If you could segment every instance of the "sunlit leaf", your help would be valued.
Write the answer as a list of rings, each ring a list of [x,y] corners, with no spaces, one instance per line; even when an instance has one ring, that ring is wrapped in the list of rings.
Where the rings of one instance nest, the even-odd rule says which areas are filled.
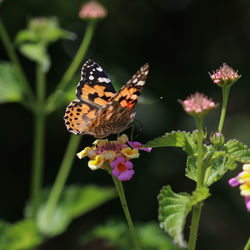
[[[167,147],[171,146],[176,147],[182,147],[185,152],[189,154],[193,154],[195,152],[196,146],[195,142],[194,142],[192,134],[188,133],[184,131],[172,131],[171,133],[167,133],[161,137],[158,137],[148,142],[145,146],[154,148],[155,147]]]
[[[237,161],[244,163],[250,163],[250,151],[249,147],[237,140],[230,140],[222,146],[221,151],[225,152],[230,157]]]
[[[42,238],[40,237],[35,225],[33,221],[31,220],[23,220],[13,224],[8,224],[2,221],[0,223],[0,249],[3,250],[15,250],[26,249],[30,249],[40,244],[42,240]]]
[[[50,220],[48,221],[45,220],[45,208],[46,202],[48,198],[48,190],[44,191],[43,196],[43,201],[38,213],[37,226],[40,232],[47,236],[51,237],[61,233],[65,231],[72,220],[79,216],[84,214],[99,206],[108,201],[116,197],[116,191],[112,188],[108,188],[100,187],[92,185],[86,186],[70,186],[65,189],[62,194],[58,203]],[[30,207],[28,207],[26,211],[26,215],[30,218]]]
[[[166,186],[162,188],[162,189],[158,197],[159,201],[159,217],[160,225],[172,238],[173,236],[174,243],[181,247],[185,247],[188,245],[184,239],[183,234],[183,229],[185,224],[186,218],[192,207],[190,206],[191,196],[186,193],[181,193],[177,194],[173,192],[170,186]]]
[[[186,247],[187,245],[186,241],[184,240],[183,231],[186,220],[187,215],[196,204],[206,199],[210,195],[207,187],[203,187],[193,192],[192,196],[187,193],[177,193],[179,194],[173,192],[170,186],[166,186],[162,188],[158,197],[159,203],[159,217],[160,225],[173,239],[175,244],[176,244],[180,247]]]
[[[0,103],[11,102],[18,102],[22,100],[23,96],[22,85],[16,69],[12,64],[4,62],[0,62]]]

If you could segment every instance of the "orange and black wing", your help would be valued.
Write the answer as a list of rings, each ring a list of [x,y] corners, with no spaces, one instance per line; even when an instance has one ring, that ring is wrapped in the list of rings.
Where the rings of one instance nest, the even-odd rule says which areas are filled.
[[[81,75],[81,79],[77,86],[76,91],[76,97],[80,100],[86,101],[91,103],[92,102],[96,104],[101,106],[105,106],[113,98],[116,93],[116,92],[110,80],[106,74],[103,70],[98,64],[93,61],[89,59],[83,66],[82,68]]]
[[[70,103],[66,109],[65,115],[64,118],[67,129],[75,134],[83,134],[85,130],[85,129],[91,120],[94,119],[97,113],[100,108],[98,106],[79,100],[76,99]]]
[[[122,107],[129,109],[133,109],[135,106],[140,96],[142,90],[145,84],[149,70],[149,66],[150,65],[146,64],[145,65],[141,67],[139,71],[136,72],[133,76],[127,83],[127,84],[123,86],[117,94],[112,98],[112,102],[119,102]]]

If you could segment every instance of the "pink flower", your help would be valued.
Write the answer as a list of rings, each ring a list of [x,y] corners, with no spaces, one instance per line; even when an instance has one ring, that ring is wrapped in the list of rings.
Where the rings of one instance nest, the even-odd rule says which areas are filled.
[[[142,144],[139,142],[134,142],[128,141],[128,144],[134,149],[143,150],[149,152],[151,152],[152,148],[150,148],[142,147]]]
[[[235,72],[233,68],[230,67],[225,63],[222,64],[224,65],[215,71],[213,71],[213,74],[209,73],[210,77],[214,83],[218,84],[220,86],[227,85],[231,85],[237,81],[241,76],[240,75],[239,76],[237,71]]]
[[[114,176],[118,178],[118,180],[122,181],[126,181],[131,179],[134,174],[133,166],[132,162],[128,161],[126,161],[125,157],[121,156],[117,158],[115,159],[117,160],[112,161],[110,165],[113,168],[112,173]]]
[[[79,17],[82,19],[93,19],[102,18],[106,17],[107,13],[107,10],[100,4],[94,1],[90,1],[83,5],[79,13]]]
[[[217,105],[210,99],[204,95],[200,93],[196,92],[195,94],[190,96],[185,100],[180,102],[187,113],[191,115],[204,115],[215,108],[216,108]]]

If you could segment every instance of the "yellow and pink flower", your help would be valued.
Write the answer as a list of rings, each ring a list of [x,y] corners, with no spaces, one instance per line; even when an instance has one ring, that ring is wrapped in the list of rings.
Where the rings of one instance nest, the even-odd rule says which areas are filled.
[[[243,167],[243,171],[239,173],[237,177],[232,178],[229,180],[229,184],[233,187],[240,185],[240,190],[241,190],[240,194],[245,197],[245,201],[246,207],[248,212],[250,212],[250,164],[244,164]]]
[[[131,179],[134,174],[133,163],[129,160],[133,159],[138,158],[140,155],[138,150],[143,150],[149,152],[151,151],[151,148],[142,147],[140,142],[132,142],[128,141],[128,136],[124,134],[118,137],[116,141],[109,141],[108,139],[102,140],[97,140],[94,142],[92,147],[87,147],[83,150],[77,154],[78,158],[81,159],[88,156],[89,160],[88,165],[91,170],[103,169],[108,171],[120,181],[126,181]]]

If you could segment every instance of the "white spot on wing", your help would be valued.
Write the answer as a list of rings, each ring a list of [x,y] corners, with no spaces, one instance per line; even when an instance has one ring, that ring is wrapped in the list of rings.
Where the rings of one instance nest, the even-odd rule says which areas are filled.
[[[100,72],[102,72],[103,71],[101,67],[97,67],[99,68],[95,68]]]
[[[137,85],[143,86],[145,83],[145,81],[142,81],[142,80],[138,82]]]
[[[109,83],[110,82],[108,78],[106,78],[102,77],[104,78],[100,77],[98,79],[99,82],[104,82]]]
[[[94,80],[94,76],[90,75],[92,76],[89,76],[89,80]]]
[[[136,77],[133,81],[133,83],[136,83],[138,80]]]

